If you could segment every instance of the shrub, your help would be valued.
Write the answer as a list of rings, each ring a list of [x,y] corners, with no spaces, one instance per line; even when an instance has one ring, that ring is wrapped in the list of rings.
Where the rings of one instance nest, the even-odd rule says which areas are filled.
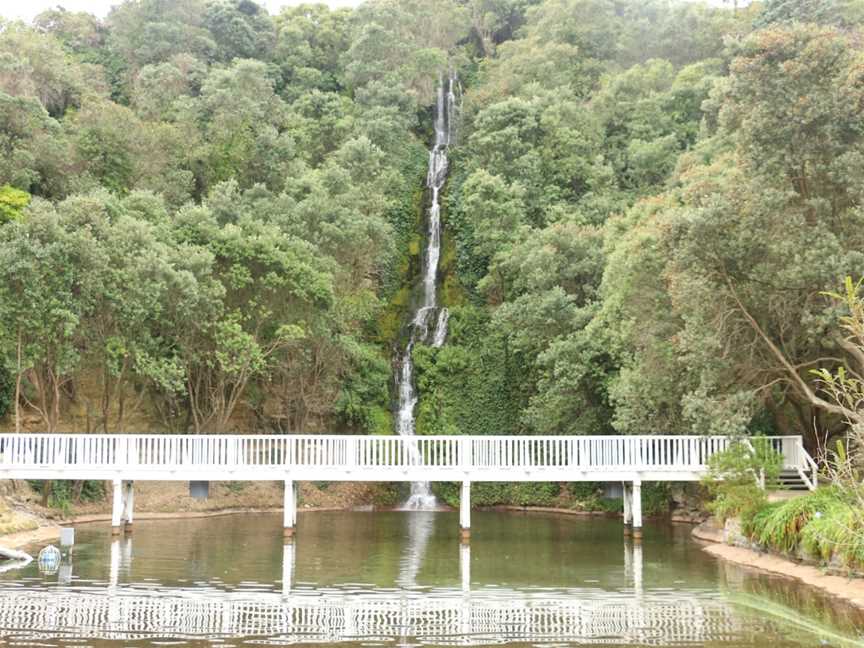
[[[724,451],[712,455],[708,462],[709,471],[703,482],[712,500],[708,505],[709,511],[722,520],[732,517],[739,516],[742,522],[742,529],[748,528],[754,516],[767,505],[765,491],[758,486],[757,479],[762,475],[767,485],[776,482],[782,465],[782,456],[758,437],[751,439],[752,448],[742,441],[734,442]]]
[[[801,537],[801,532],[817,512],[823,511],[837,500],[830,491],[818,491],[808,495],[800,497],[770,506],[759,512],[753,517],[750,532],[751,538],[760,544],[782,552],[792,553],[798,548]]]
[[[56,480],[51,483],[50,495],[48,501],[48,506],[59,509],[66,514],[73,504],[80,502],[91,502],[101,500],[105,498],[104,482],[99,480],[74,481],[70,480]],[[29,480],[30,486],[39,493],[43,493],[46,482],[42,480]]]
[[[551,482],[500,483],[491,482],[472,483],[471,490],[472,505],[479,506],[511,505],[530,506],[548,506],[553,504],[559,493],[559,484]],[[437,498],[448,505],[455,507],[459,505],[460,491],[460,486],[457,482],[433,483],[433,491]]]
[[[823,500],[821,509],[817,510],[800,532],[800,546],[811,556],[820,558],[827,562],[836,556],[844,565],[859,568],[864,566],[864,528],[861,528],[860,516],[852,504],[839,498],[832,500]]]
[[[647,516],[658,516],[668,514],[670,509],[671,497],[671,484],[664,482],[648,482],[642,484],[642,506],[643,514]]]
[[[601,488],[597,482],[571,482],[567,484],[567,490],[574,499],[581,501],[585,501],[594,499]]]

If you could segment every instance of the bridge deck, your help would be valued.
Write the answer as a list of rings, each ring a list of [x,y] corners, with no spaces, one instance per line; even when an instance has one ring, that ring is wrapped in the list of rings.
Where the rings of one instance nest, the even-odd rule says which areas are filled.
[[[0,434],[0,478],[41,479],[211,480],[446,481],[696,481],[705,475],[709,456],[728,447],[730,438],[711,436],[486,436],[445,436],[423,437],[324,435],[160,435]],[[767,438],[773,447],[783,454],[785,468],[808,472],[811,463],[799,436]]]

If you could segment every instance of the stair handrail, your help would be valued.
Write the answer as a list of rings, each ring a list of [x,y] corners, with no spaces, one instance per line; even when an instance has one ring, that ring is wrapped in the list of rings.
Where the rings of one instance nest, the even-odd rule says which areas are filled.
[[[760,489],[765,490],[766,486],[766,478],[764,468],[760,468],[757,473],[754,469],[754,474],[756,481],[757,485]],[[743,441],[745,448],[746,446],[755,458],[757,455],[755,448],[749,438],[744,438]]]
[[[818,465],[813,458],[805,448],[803,444],[803,440],[799,437],[797,441],[798,449],[803,460],[803,466],[799,466],[799,472],[811,490],[815,490],[818,485]],[[810,470],[810,477],[808,478],[805,473],[805,472],[808,467]]]

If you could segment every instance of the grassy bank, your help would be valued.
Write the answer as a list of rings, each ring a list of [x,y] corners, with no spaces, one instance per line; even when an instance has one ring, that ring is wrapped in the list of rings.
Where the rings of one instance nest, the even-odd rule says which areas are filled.
[[[758,546],[795,558],[813,560],[823,564],[858,571],[864,571],[864,516],[847,494],[835,488],[826,487],[801,497],[776,503],[767,503],[762,507],[746,512],[741,518],[742,533]]]

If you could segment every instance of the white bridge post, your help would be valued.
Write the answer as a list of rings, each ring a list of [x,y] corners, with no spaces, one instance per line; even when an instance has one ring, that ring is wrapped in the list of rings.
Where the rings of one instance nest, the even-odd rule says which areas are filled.
[[[131,534],[134,514],[134,481],[124,481],[123,496],[123,520],[125,523],[125,531]]]
[[[460,537],[463,542],[467,542],[470,538],[470,481],[464,480],[462,483],[460,499]]]
[[[634,480],[632,486],[632,501],[631,505],[632,511],[633,536],[634,540],[640,540],[642,537],[642,512],[641,489],[641,480]]]
[[[133,520],[134,490],[133,482],[116,479],[112,481],[113,492],[112,503],[112,535],[119,535],[125,526],[130,533]]]
[[[293,480],[285,480],[284,485],[284,499],[283,522],[283,533],[284,537],[293,537],[295,530],[297,511],[297,494],[296,485]]]

